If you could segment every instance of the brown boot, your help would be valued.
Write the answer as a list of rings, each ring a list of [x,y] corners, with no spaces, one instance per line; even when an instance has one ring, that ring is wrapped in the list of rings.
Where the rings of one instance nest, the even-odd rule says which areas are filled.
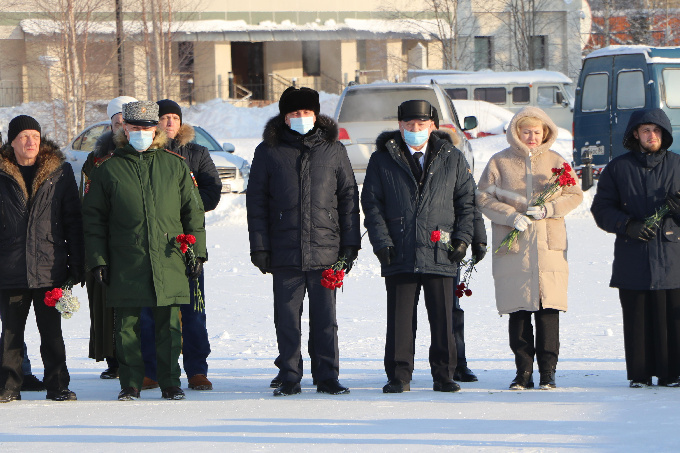
[[[158,382],[149,378],[145,376],[143,382],[142,386],[142,390],[147,390],[152,389],[159,388],[159,386]]]
[[[197,374],[188,379],[188,388],[196,390],[211,390],[213,389],[211,381],[207,379],[206,375],[201,374]]]

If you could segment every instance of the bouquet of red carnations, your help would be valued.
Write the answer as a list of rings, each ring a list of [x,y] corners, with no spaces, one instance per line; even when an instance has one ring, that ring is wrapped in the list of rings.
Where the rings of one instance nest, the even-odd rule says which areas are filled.
[[[463,278],[456,287],[455,295],[459,298],[472,295],[472,291],[469,287],[469,283],[472,272],[476,270],[474,267],[476,263],[473,257],[469,259],[461,261],[459,264],[459,268],[466,268],[463,272]],[[449,250],[454,250],[451,244],[450,233],[438,230],[433,230],[430,238],[432,242],[441,242],[446,245]]]
[[[536,199],[530,206],[544,206],[547,201],[559,190],[562,188],[576,185],[576,180],[572,177],[570,173],[572,169],[568,163],[564,162],[562,167],[552,169],[552,176],[546,188],[540,193]],[[495,251],[495,254],[505,246],[509,251],[519,235],[520,231],[515,228],[504,238],[500,245]]]
[[[346,265],[346,261],[345,257],[341,257],[340,259],[329,268],[323,271],[322,274],[321,285],[329,289],[333,290],[342,287],[345,273],[344,269]]]
[[[176,242],[180,244],[180,250],[185,256],[186,264],[189,265],[194,266],[197,258],[193,249],[193,245],[197,242],[195,236],[190,234],[181,234],[176,237]],[[198,278],[194,278],[194,310],[198,312],[203,312],[205,309],[205,305],[200,287]]]
[[[54,307],[60,312],[62,318],[67,319],[71,318],[75,312],[79,311],[80,305],[77,297],[72,295],[72,289],[74,282],[69,278],[62,287],[50,290],[45,293],[44,302],[47,306]]]

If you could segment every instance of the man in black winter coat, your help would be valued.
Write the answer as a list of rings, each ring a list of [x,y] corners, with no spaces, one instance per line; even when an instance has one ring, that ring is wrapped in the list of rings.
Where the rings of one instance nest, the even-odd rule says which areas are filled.
[[[167,149],[183,157],[193,174],[206,212],[215,209],[220,201],[222,185],[221,180],[207,148],[191,141],[195,138],[194,127],[182,122],[182,108],[174,101],[166,99],[157,101],[159,108],[159,119],[158,128],[166,133],[168,137]],[[188,388],[196,390],[212,390],[212,382],[207,378],[208,370],[207,358],[211,352],[206,323],[206,310],[197,311],[194,306],[195,283],[193,279],[189,279],[191,302],[187,304],[181,305],[180,310],[182,318],[182,347],[183,363],[188,382]],[[142,389],[157,388],[157,370],[155,342],[155,324],[151,309],[144,308],[141,317],[141,339],[142,353],[145,364],[145,377]],[[198,280],[203,300],[207,300],[204,285],[204,273],[202,268]]]
[[[47,390],[47,398],[56,401],[76,400],[76,394],[69,389],[70,378],[66,363],[66,353],[61,328],[61,315],[54,307],[45,305],[45,293],[70,281],[80,284],[84,273],[84,245],[81,209],[77,186],[72,168],[56,144],[42,137],[40,124],[31,116],[21,115],[9,121],[8,140],[0,150],[0,196],[3,245],[0,249],[0,312],[2,320],[2,362],[0,368],[0,402],[4,403],[21,399],[20,392],[23,378],[22,365],[25,326],[29,310],[33,306],[41,340],[41,353],[44,366],[44,383]]]
[[[300,323],[304,293],[308,293],[310,314],[310,335],[315,348],[311,352],[318,392],[332,394],[349,393],[349,389],[339,384],[339,356],[335,305],[337,292],[321,285],[322,272],[345,257],[345,269],[348,273],[360,247],[358,190],[345,147],[337,140],[338,128],[331,118],[321,114],[318,93],[312,89],[290,87],[283,93],[279,102],[280,114],[268,121],[263,134],[263,141],[255,150],[246,199],[252,263],[264,273],[270,272],[273,276],[275,322],[279,352],[276,362],[282,384],[274,390],[275,397],[300,393],[302,372]]]
[[[361,200],[370,241],[380,262],[387,292],[387,330],[384,362],[388,382],[383,388],[384,393],[399,393],[409,390],[414,364],[413,314],[422,287],[430,323],[431,341],[429,360],[435,391],[454,392],[461,389],[452,379],[457,360],[452,324],[452,310],[455,278],[460,261],[464,258],[473,235],[474,201],[474,185],[471,173],[462,153],[438,132],[438,114],[427,101],[413,100],[402,103],[398,109],[399,130],[382,133],[376,141],[376,150],[369,160]],[[433,230],[441,232],[442,240],[437,242],[431,240]]]
[[[591,209],[596,222],[601,229],[616,234],[612,277],[609,285],[618,289],[622,308],[627,375],[632,388],[646,387],[652,384],[652,376],[657,376],[659,386],[680,387],[680,156],[668,150],[673,141],[671,123],[661,108],[636,111],[631,115],[623,140],[623,146],[630,151],[612,160],[602,172]]]

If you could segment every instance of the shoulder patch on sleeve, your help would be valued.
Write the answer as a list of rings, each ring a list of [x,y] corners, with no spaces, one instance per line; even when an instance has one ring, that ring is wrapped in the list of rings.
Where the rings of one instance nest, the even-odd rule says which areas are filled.
[[[195,186],[196,187],[198,187],[198,185],[194,175],[193,171],[190,171],[190,174],[192,179]]]
[[[99,167],[106,161],[113,157],[113,152],[110,153],[100,158],[96,158],[96,156],[94,160],[94,165],[95,167]]]
[[[163,150],[170,154],[171,154],[183,160],[187,159],[186,158],[177,153],[174,152],[168,149],[165,149]]]

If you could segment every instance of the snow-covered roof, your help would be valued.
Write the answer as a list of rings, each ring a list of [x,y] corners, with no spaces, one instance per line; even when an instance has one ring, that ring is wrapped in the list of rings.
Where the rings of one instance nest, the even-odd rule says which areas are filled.
[[[640,54],[645,56],[647,63],[680,63],[680,47],[652,47],[644,45],[613,45],[593,51],[585,57],[586,59],[607,56],[629,54]]]
[[[323,23],[315,22],[300,25],[289,21],[278,23],[268,21],[253,25],[249,24],[242,20],[229,21],[223,20],[209,20],[178,22],[172,23],[170,29],[176,35],[174,40],[185,40],[190,35],[194,35],[190,40],[229,41],[249,41],[253,42],[264,41],[361,39],[374,39],[378,36],[385,38],[431,40],[436,30],[435,24],[427,21],[360,19],[346,19],[341,24],[331,19]],[[20,22],[21,29],[28,35],[37,36],[59,33],[61,26],[59,22],[42,19],[27,19]],[[88,34],[114,37],[116,29],[115,21],[89,23]],[[139,21],[124,21],[124,32],[129,35],[140,34],[143,29],[143,23]]]
[[[440,72],[434,74],[415,77],[410,80],[413,82],[428,82],[433,79],[440,84],[477,85],[506,84],[514,83],[517,84],[529,84],[541,82],[554,83],[572,83],[571,79],[560,72],[543,70],[535,70],[533,71],[497,72],[490,71],[470,72],[455,72],[447,74]]]

